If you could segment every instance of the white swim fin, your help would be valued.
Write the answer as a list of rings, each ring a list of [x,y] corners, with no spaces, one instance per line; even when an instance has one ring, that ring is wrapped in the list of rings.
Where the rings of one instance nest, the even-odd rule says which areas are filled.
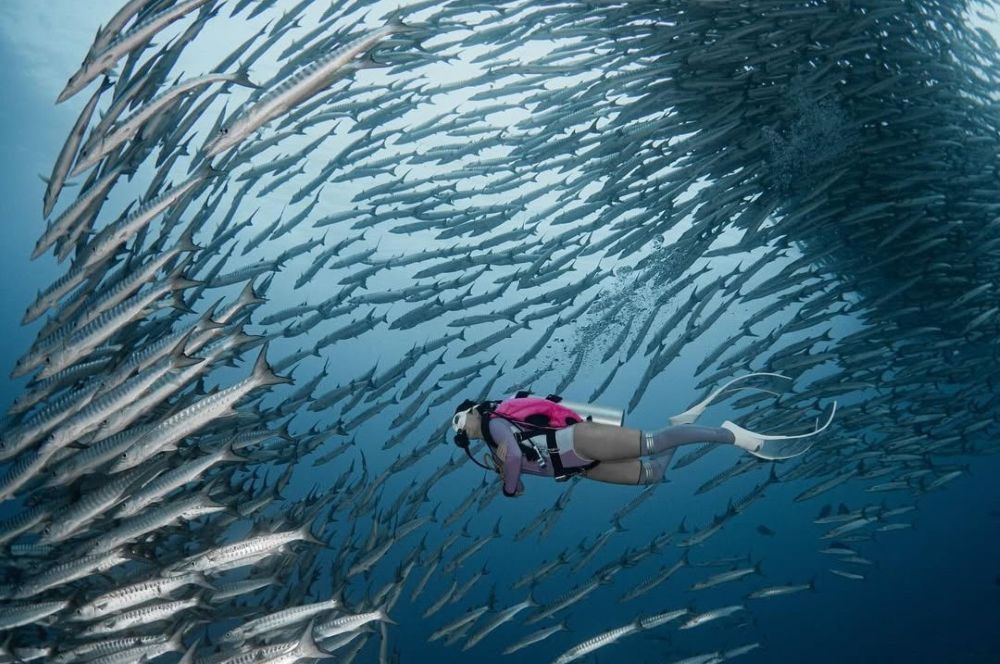
[[[728,420],[724,422],[721,426],[734,434],[736,445],[746,450],[759,458],[770,460],[778,460],[790,458],[800,455],[807,451],[813,444],[813,437],[825,430],[833,420],[837,404],[835,400],[825,423],[809,433],[796,435],[768,435],[755,433],[745,429]]]
[[[747,374],[733,379],[714,391],[705,399],[682,413],[669,418],[671,425],[690,424],[694,422],[714,400],[728,389],[732,385],[747,378],[759,376],[764,376],[782,378],[788,380],[792,379],[781,374],[760,372]]]

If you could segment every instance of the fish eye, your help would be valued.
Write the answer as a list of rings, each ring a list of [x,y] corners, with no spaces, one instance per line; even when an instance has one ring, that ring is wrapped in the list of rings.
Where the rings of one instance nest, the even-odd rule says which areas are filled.
[[[229,129],[224,127],[220,129],[220,133],[224,135],[227,135],[229,131]]]

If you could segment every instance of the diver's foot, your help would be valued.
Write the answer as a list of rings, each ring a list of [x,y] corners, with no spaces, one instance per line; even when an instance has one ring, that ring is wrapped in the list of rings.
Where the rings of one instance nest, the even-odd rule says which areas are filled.
[[[767,460],[779,460],[792,458],[803,454],[811,448],[816,439],[815,436],[825,430],[832,422],[836,408],[836,401],[825,409],[828,414],[825,423],[821,426],[816,421],[816,428],[809,433],[794,435],[770,435],[760,434],[747,430],[728,420],[723,423],[721,427],[731,432],[734,438],[734,444],[759,458]]]
[[[734,437],[734,444],[739,447],[755,455],[763,449],[764,440],[761,436],[743,428],[728,420],[727,420],[720,426],[730,431]]]

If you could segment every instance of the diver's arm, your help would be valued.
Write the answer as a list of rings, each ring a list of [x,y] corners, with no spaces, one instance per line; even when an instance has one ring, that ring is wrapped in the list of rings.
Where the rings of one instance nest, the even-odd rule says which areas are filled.
[[[494,421],[490,423],[490,432],[497,445],[496,453],[500,461],[500,473],[502,481],[502,490],[505,497],[514,497],[523,493],[523,485],[520,480],[522,456],[521,451],[510,429],[502,423]]]
[[[509,497],[513,497],[520,496],[524,491],[524,486],[520,479],[521,461],[521,452],[519,447],[514,443],[512,452],[508,446],[500,447],[498,450],[501,461],[500,472],[502,483],[502,491],[504,496]],[[513,490],[509,489],[513,486]]]

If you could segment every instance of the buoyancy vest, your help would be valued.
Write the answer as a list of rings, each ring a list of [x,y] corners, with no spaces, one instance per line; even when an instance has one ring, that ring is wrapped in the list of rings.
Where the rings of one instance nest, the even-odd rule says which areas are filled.
[[[559,429],[583,421],[582,417],[574,411],[556,402],[541,397],[525,397],[508,399],[500,403],[495,412],[515,421],[524,422],[538,426]]]
[[[489,433],[489,418],[499,417],[513,424],[518,430],[514,435],[522,454],[530,461],[544,465],[544,460],[534,446],[526,442],[530,438],[540,435],[545,435],[547,453],[553,467],[554,478],[558,481],[564,481],[577,474],[596,466],[600,462],[594,461],[584,466],[564,468],[555,438],[555,431],[583,421],[582,417],[571,409],[559,404],[562,399],[559,395],[549,395],[545,398],[531,397],[528,391],[519,391],[513,398],[498,402],[489,402],[480,405],[480,413],[483,419],[482,429],[484,437],[491,448],[495,448],[496,444]]]

